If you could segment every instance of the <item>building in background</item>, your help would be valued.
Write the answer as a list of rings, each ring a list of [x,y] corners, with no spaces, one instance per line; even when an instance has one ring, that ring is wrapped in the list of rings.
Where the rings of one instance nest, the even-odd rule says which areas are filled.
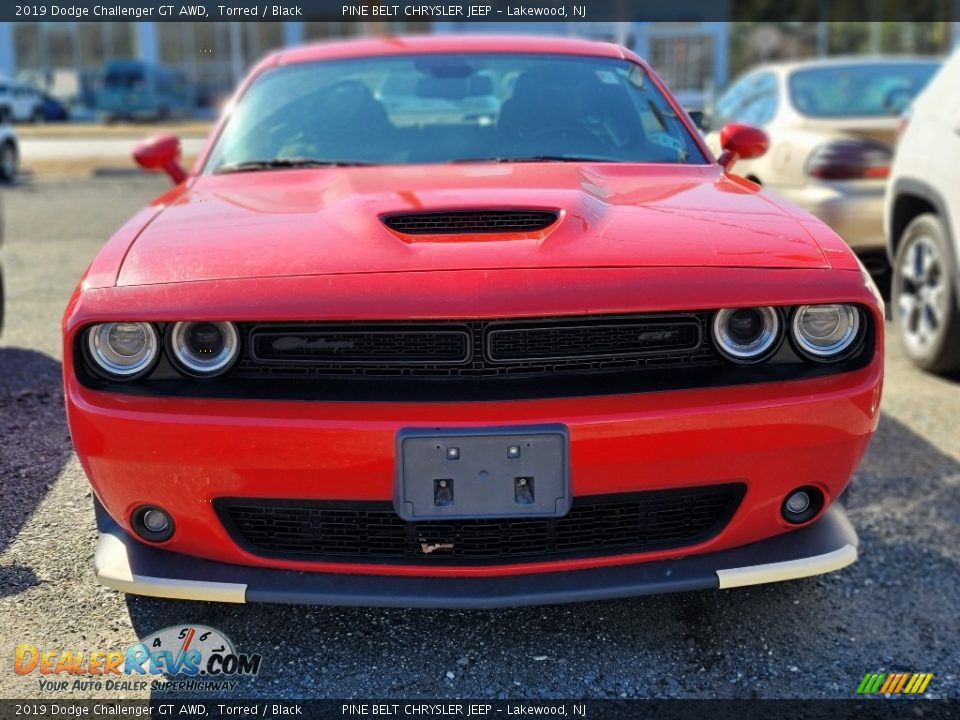
[[[165,23],[150,22],[80,23],[0,23],[0,76],[23,78],[59,97],[80,105],[92,106],[97,77],[104,62],[112,58],[135,58],[151,64],[161,64],[183,73],[191,83],[197,107],[212,107],[228,94],[252,63],[271,49],[310,41],[359,35],[437,32],[527,32],[575,35],[620,42],[647,59],[689,108],[701,108],[733,75],[753,63],[780,58],[799,58],[840,53],[879,52],[943,53],[953,44],[960,43],[960,23],[732,23],[697,21],[697,2],[674,0],[688,7],[689,22],[478,23],[416,22],[376,23],[349,22]]]

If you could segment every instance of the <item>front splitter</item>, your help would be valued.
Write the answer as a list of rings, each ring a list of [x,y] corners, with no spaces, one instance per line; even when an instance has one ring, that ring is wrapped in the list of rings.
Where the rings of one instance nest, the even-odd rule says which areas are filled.
[[[820,519],[806,527],[739,548],[660,561],[568,571],[489,577],[422,577],[344,574],[268,569],[208,561],[147,546],[133,539],[97,504],[99,539],[94,560],[97,581],[122,592],[166,598],[239,603],[254,602],[349,606],[479,609],[568,603],[707,589],[724,589],[807,577],[841,569],[857,560],[857,536],[843,508],[835,503]]]

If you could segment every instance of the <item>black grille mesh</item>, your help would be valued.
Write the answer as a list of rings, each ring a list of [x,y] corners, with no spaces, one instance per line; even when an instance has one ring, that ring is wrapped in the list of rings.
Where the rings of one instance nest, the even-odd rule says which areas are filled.
[[[638,319],[622,319],[610,324],[601,323],[580,325],[563,324],[545,325],[493,327],[489,330],[487,346],[488,355],[494,362],[505,362],[544,359],[565,359],[630,357],[646,353],[664,353],[695,350],[700,345],[700,326],[696,319],[664,321]]]
[[[469,359],[471,347],[470,334],[464,329],[448,329],[405,327],[381,328],[371,327],[346,330],[334,327],[322,328],[282,327],[258,328],[250,333],[250,354],[255,362],[301,363],[334,368],[345,365],[387,366],[426,363],[463,363]]]
[[[383,221],[385,225],[395,231],[413,235],[436,234],[493,233],[518,233],[542,230],[555,222],[558,216],[556,212],[529,210],[486,210],[482,211],[460,211],[398,214],[385,217]]]
[[[718,532],[730,518],[743,495],[744,485],[736,483],[684,489],[574,498],[570,512],[562,518],[492,519],[404,522],[387,502],[357,502],[279,501],[224,499],[215,501],[223,523],[242,544],[257,554],[298,559],[442,564],[444,560],[456,562],[501,562],[513,559],[554,558],[572,555],[617,554],[697,544]],[[441,546],[427,553],[423,546]]]
[[[248,348],[231,375],[238,378],[373,377],[469,378],[478,377],[553,377],[561,374],[623,372],[666,367],[700,367],[721,364],[706,339],[707,312],[593,317],[582,318],[546,318],[518,321],[446,321],[426,324],[403,321],[392,323],[352,323],[240,324]],[[464,357],[462,344],[464,336],[469,347]],[[350,348],[337,343],[354,343]]]

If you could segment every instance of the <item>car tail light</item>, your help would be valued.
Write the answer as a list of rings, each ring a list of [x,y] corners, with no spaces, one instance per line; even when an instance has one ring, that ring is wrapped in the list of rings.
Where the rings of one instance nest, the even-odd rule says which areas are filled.
[[[837,140],[818,147],[808,160],[807,171],[810,176],[825,180],[880,179],[888,177],[892,158],[892,151],[886,144],[868,140]]]

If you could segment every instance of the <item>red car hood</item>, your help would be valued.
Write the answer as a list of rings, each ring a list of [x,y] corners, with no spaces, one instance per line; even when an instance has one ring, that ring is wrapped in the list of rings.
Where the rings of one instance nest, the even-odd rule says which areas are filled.
[[[468,269],[614,267],[712,267],[821,268],[830,267],[817,243],[797,220],[761,192],[727,178],[715,167],[540,163],[534,164],[410,166],[252,172],[201,177],[147,225],[126,254],[117,283],[131,285],[277,276]],[[381,217],[397,212],[505,208],[558,210],[561,219],[545,231],[524,235],[399,236],[383,225]]]

